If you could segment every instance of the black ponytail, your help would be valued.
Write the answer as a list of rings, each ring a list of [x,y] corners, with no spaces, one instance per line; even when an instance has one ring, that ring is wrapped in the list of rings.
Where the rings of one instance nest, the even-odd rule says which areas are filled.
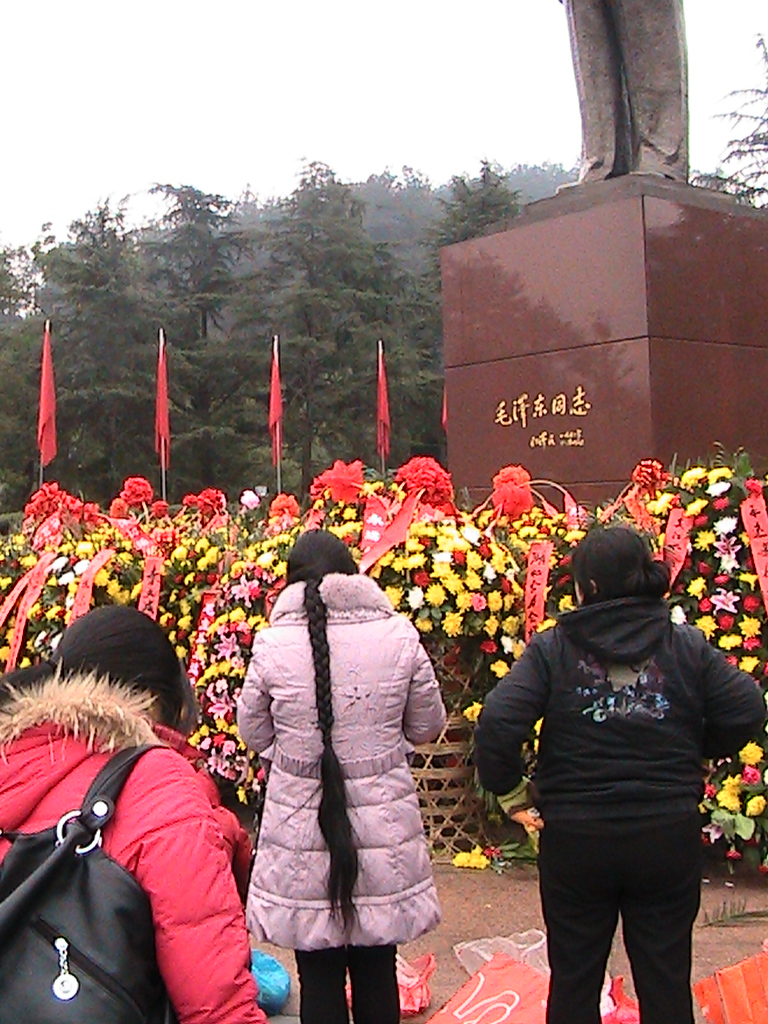
[[[326,608],[319,591],[319,580],[311,579],[306,582],[304,602],[308,620],[314,668],[318,719],[323,741],[321,768],[322,792],[318,815],[320,829],[330,854],[328,892],[334,914],[340,913],[346,927],[352,923],[355,913],[352,895],[359,871],[358,854],[353,838],[348,812],[346,789],[340,765],[332,744],[333,713]]]

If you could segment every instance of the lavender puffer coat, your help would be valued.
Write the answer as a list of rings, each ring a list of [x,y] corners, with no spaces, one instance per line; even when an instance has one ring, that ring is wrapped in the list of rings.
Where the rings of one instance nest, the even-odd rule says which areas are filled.
[[[414,786],[407,759],[411,743],[428,742],[437,736],[445,722],[445,711],[432,666],[412,624],[396,612],[376,583],[367,577],[332,574],[324,578],[319,589],[327,608],[334,722],[332,739],[345,779],[351,825],[358,849],[360,870],[353,898],[357,913],[351,929],[346,932],[339,916],[332,916],[327,891],[329,856],[318,825],[322,741],[317,719],[313,664],[301,583],[291,584],[280,594],[271,617],[271,627],[258,633],[238,707],[238,725],[245,741],[271,763],[262,823],[247,904],[247,923],[254,937],[286,948],[315,950],[346,945],[386,945],[407,942],[439,924],[440,910]]]

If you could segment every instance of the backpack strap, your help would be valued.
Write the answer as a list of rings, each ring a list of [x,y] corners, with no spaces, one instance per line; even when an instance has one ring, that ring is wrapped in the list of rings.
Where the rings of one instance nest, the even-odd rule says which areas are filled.
[[[94,835],[98,829],[102,829],[113,816],[117,799],[136,762],[149,750],[155,749],[153,745],[144,745],[118,752],[107,762],[94,779],[85,796],[77,817],[78,825]]]

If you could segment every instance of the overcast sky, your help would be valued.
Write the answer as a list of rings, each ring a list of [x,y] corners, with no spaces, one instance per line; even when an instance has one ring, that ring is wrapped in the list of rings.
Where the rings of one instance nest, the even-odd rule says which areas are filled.
[[[292,191],[304,159],[325,161],[345,180],[363,180],[370,174],[411,165],[439,185],[455,173],[475,172],[484,156],[508,166],[548,161],[573,166],[580,150],[580,124],[564,11],[558,0],[389,0],[385,3],[368,0],[107,0],[0,0],[0,53],[5,88],[4,151],[0,167],[0,244],[32,243],[48,220],[61,238],[70,222],[104,199],[131,196],[130,212],[138,219],[153,209],[146,190],[155,182],[191,185],[235,199],[247,186],[262,199]],[[729,127],[714,116],[733,107],[730,91],[765,84],[755,44],[758,32],[768,37],[768,0],[685,0],[690,71],[690,159],[693,169],[714,170],[729,136]]]

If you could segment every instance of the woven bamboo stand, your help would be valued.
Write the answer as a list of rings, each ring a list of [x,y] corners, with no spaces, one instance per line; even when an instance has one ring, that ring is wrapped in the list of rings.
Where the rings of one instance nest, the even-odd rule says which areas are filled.
[[[482,810],[475,790],[474,771],[471,761],[471,727],[459,710],[451,710],[442,732],[436,741],[418,746],[412,764],[425,831],[433,858],[437,861],[450,861],[456,853],[471,850],[474,845],[484,845]],[[468,699],[471,681],[461,670],[455,656],[455,648],[432,643],[428,647],[447,707],[456,709]]]

